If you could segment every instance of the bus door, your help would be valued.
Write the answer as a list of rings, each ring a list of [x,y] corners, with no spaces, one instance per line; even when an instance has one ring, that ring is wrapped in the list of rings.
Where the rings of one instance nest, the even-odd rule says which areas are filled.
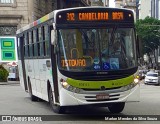
[[[53,89],[52,90],[54,91],[55,101],[57,103],[59,103],[59,96],[58,83],[58,79],[57,68],[57,64],[55,50],[56,52],[55,47],[56,37],[57,39],[56,34],[56,30],[51,30],[52,28],[50,30],[51,32],[50,31],[51,37],[51,59],[52,63],[51,61],[52,65],[52,70],[53,84]]]
[[[18,45],[17,43],[18,47],[19,63],[18,65],[19,71],[19,76],[21,84],[22,85],[24,86],[25,91],[28,91],[28,89],[26,75],[25,63],[24,58],[24,37],[23,36],[19,38],[18,39]]]

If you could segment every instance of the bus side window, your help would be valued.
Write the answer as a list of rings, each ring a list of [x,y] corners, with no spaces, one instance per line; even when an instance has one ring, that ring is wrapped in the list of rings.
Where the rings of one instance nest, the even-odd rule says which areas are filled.
[[[29,50],[30,52],[29,43],[29,33],[27,33],[27,45],[26,43],[27,47],[28,51],[27,50],[28,57],[30,57],[30,53]]]
[[[42,31],[43,27],[40,27],[38,28],[39,32],[39,36],[38,34],[39,38],[39,42],[38,40],[39,44],[38,42],[39,48],[39,56],[42,56],[40,57],[44,56],[44,52],[43,41],[44,43],[43,38],[43,29]]]
[[[44,46],[45,44],[44,48],[45,46],[45,50],[44,51],[46,56],[50,55],[49,54],[49,29],[48,25],[45,25],[44,28],[45,42]]]
[[[41,46],[43,50],[42,52],[43,56],[46,56],[45,43],[45,38],[46,40],[45,33],[45,27],[43,25],[42,30],[42,41]]]
[[[38,56],[37,43],[37,30],[33,30],[33,40],[34,52],[34,56],[37,57]]]
[[[30,32],[29,33],[29,53],[30,57],[33,57],[33,45],[32,47],[33,43],[32,45],[33,39],[32,35],[33,35],[32,31]]]
[[[39,39],[40,41],[40,36],[39,31],[40,31],[38,27],[37,32],[37,55],[40,56],[40,44],[39,41],[40,43]]]
[[[32,54],[34,57],[34,45],[33,42],[34,44],[33,37],[33,31],[32,29],[31,35],[32,47]]]
[[[29,57],[28,56],[29,49],[28,48],[28,34],[27,32],[24,36],[25,44],[24,43],[24,48],[25,58]]]
[[[47,25],[45,25],[44,28],[45,42],[45,53],[47,57],[49,54],[49,26]]]

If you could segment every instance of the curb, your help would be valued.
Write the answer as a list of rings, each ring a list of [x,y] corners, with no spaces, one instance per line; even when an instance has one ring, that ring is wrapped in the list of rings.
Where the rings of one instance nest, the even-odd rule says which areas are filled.
[[[19,81],[15,81],[11,82],[13,81],[9,81],[7,82],[0,82],[0,85],[11,85],[16,84],[20,84],[20,82]]]

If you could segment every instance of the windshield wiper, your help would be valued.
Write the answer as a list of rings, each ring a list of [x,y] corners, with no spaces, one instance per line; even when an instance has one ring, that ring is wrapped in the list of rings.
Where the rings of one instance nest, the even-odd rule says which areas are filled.
[[[79,30],[87,41],[90,43],[92,43],[92,41],[90,40],[85,32],[86,31],[84,31],[81,29],[79,29]],[[91,45],[91,47],[92,47],[92,46]]]
[[[113,29],[112,33],[111,34],[110,43],[114,43],[113,42],[115,38],[115,33],[117,29],[117,27],[116,25]]]

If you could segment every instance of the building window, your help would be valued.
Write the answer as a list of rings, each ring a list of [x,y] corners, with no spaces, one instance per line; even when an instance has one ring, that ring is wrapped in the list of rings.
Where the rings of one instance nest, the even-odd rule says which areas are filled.
[[[14,0],[0,0],[0,4],[13,4],[14,2]]]
[[[16,4],[16,0],[0,0],[0,6],[6,7],[10,6],[11,7],[16,7],[17,5]]]

